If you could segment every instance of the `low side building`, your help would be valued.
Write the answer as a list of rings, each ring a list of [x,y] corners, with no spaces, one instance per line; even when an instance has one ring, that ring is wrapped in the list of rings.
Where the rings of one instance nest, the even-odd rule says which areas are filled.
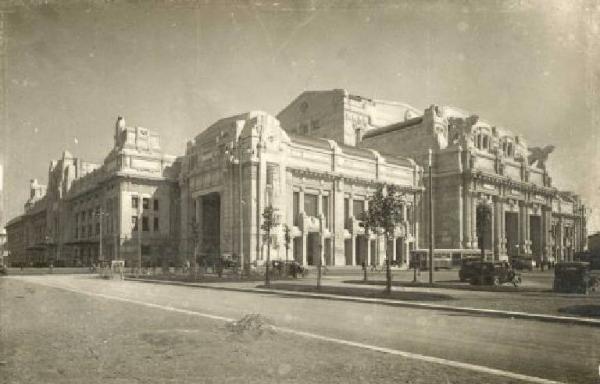
[[[9,266],[24,266],[29,265],[28,254],[26,251],[25,232],[23,222],[23,216],[19,216],[9,221],[6,225],[7,242],[5,246],[8,253],[5,264]]]
[[[31,197],[25,205],[25,214],[10,221],[7,226],[11,264],[24,262],[28,265],[88,265],[105,262],[114,259],[124,259],[129,266],[139,265],[142,258],[145,265],[157,265],[170,262],[175,258],[178,239],[178,182],[179,163],[174,156],[162,154],[158,134],[143,127],[127,127],[123,118],[118,118],[115,128],[114,146],[101,165],[90,163],[74,157],[66,150],[60,159],[50,162],[48,186],[39,185],[34,179],[31,184]]]
[[[272,231],[271,259],[294,259],[303,264],[316,265],[320,256],[326,265],[382,264],[386,247],[382,236],[365,234],[359,223],[360,216],[367,208],[367,199],[374,191],[378,183],[391,183],[399,186],[404,194],[404,221],[397,229],[395,238],[387,249],[399,263],[407,265],[409,249],[415,249],[418,230],[414,207],[421,195],[421,168],[411,160],[402,157],[382,155],[376,151],[338,144],[334,141],[289,134],[282,130],[277,119],[263,112],[251,112],[220,120],[208,128],[188,144],[180,178],[182,221],[182,252],[189,254],[196,253],[203,257],[219,254],[242,258],[245,263],[261,264],[265,262],[267,248],[262,227],[264,208],[271,205],[275,208],[279,224]],[[284,231],[289,228],[291,240],[286,249]]]

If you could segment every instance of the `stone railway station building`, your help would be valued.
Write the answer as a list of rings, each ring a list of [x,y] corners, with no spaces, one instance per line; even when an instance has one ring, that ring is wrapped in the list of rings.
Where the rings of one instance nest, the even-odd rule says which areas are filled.
[[[66,152],[50,165],[47,187],[32,181],[30,198],[25,205],[25,213],[6,224],[10,265],[52,262],[56,265],[83,265],[122,258],[130,265],[181,265],[196,255],[240,258],[255,265],[265,262],[267,241],[261,228],[264,207],[273,205],[279,224],[272,231],[271,259],[295,259],[305,265],[315,265],[320,258],[327,265],[383,264],[386,254],[401,266],[407,267],[411,254],[425,253],[428,246],[428,153],[433,150],[432,165],[434,221],[433,229],[436,257],[447,257],[455,261],[478,252],[475,211],[480,203],[490,206],[494,216],[486,229],[485,244],[490,259],[501,260],[520,255],[546,261],[569,260],[586,246],[586,210],[578,196],[555,188],[544,162],[553,148],[528,148],[524,137],[456,108],[432,105],[423,112],[403,103],[369,99],[340,90],[304,92],[275,117],[263,112],[255,111],[221,119],[188,142],[184,155],[177,157],[162,153],[157,133],[141,127],[128,127],[120,117],[116,122],[114,146],[101,165],[90,164]],[[380,234],[365,234],[359,219],[368,206],[368,199],[379,183],[396,184],[403,193],[403,220],[388,245]],[[287,248],[284,234],[287,227],[291,238]]]

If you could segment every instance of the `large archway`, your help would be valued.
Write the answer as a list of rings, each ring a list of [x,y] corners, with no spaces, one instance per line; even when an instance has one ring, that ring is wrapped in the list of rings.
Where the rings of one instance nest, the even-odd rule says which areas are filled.
[[[211,193],[201,197],[202,221],[202,229],[201,227],[203,252],[208,258],[220,257],[220,227],[221,219],[220,214],[221,210],[220,195],[219,193]]]

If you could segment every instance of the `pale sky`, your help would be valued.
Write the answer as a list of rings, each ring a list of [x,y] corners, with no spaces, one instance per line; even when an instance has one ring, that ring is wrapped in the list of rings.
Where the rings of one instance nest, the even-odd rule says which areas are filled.
[[[217,119],[256,108],[275,114],[305,90],[343,88],[362,96],[406,102],[422,110],[433,103],[457,106],[525,136],[531,146],[556,145],[548,165],[556,186],[579,193],[593,209],[591,230],[600,230],[600,151],[598,127],[600,121],[599,81],[600,2],[596,1],[330,1],[289,1],[253,2],[208,1],[196,2],[91,2],[61,1],[59,5],[14,7],[6,23],[6,101],[7,124],[4,128],[5,202],[8,219],[20,214],[28,193],[28,179],[35,178],[46,184],[49,161],[59,157],[64,149],[89,161],[100,162],[111,148],[115,118],[122,114],[130,125],[138,125],[159,131],[165,152],[182,155],[187,141]]]

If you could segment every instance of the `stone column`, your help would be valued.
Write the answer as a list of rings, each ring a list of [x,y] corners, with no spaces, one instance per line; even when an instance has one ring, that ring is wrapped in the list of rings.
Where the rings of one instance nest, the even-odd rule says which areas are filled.
[[[302,235],[302,265],[305,266],[307,265],[307,250],[308,246],[307,241],[308,237],[307,236],[307,232],[303,230]]]
[[[506,225],[506,216],[504,199],[502,199],[500,203],[501,208],[500,211],[501,213],[500,218],[501,226],[500,230],[501,234],[501,253],[507,255],[508,253],[507,246]]]
[[[476,207],[477,201],[475,193],[471,193],[470,196],[471,200],[470,204],[471,208],[471,220],[470,224],[471,230],[471,248],[476,249],[478,248],[477,226],[476,211]]]
[[[495,228],[494,235],[494,259],[499,260],[502,253],[502,239],[503,235],[502,230],[502,218],[503,214],[502,205],[502,199],[498,196],[494,196],[494,224],[495,222],[494,230]]]
[[[352,231],[351,238],[351,260],[351,264],[352,266],[356,266],[356,234],[353,232]]]
[[[467,185],[466,182],[462,189],[462,197],[463,201],[462,205],[463,225],[463,248],[472,248],[472,233],[471,229],[472,221],[472,214],[471,216],[472,206],[470,200],[471,194]]]
[[[518,240],[519,248],[519,254],[526,254],[526,227],[525,220],[526,214],[524,202],[520,201],[519,204],[519,232],[518,230],[519,236],[519,242]]]
[[[365,235],[367,247],[366,252],[366,259],[365,261],[367,266],[371,264],[371,245],[372,239],[371,241],[370,235]]]
[[[333,206],[332,213],[332,231],[334,235],[332,241],[333,250],[332,259],[333,260],[332,265],[345,265],[345,250],[344,235],[345,231],[344,226],[345,226],[344,219],[344,199],[343,184],[342,180],[336,180],[334,184],[332,202]]]

